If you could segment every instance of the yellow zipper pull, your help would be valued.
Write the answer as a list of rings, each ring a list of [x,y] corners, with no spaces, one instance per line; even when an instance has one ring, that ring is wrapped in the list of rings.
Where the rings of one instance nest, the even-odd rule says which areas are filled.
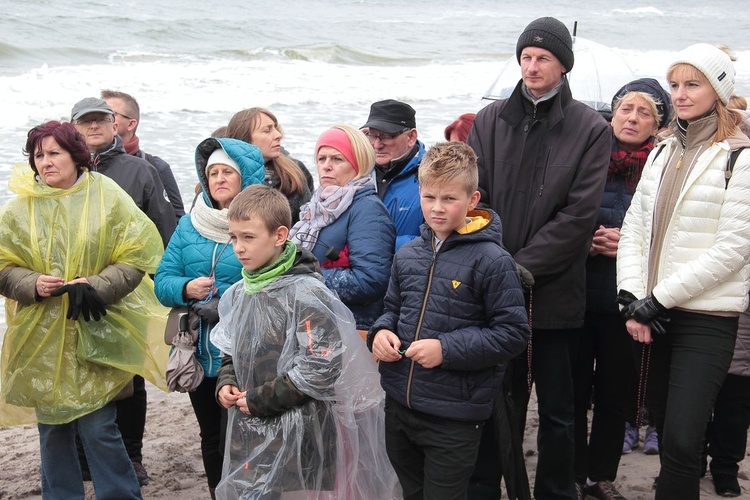
[[[679,170],[681,166],[681,165],[685,152],[684,148],[678,160],[678,161],[676,165],[676,169]]]

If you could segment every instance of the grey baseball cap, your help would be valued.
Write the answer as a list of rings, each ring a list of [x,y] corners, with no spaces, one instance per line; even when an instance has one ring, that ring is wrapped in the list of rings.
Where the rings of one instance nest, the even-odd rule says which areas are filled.
[[[92,97],[87,97],[75,104],[72,109],[71,114],[71,120],[76,120],[85,115],[91,113],[102,113],[114,115],[114,111],[112,109],[103,99]]]

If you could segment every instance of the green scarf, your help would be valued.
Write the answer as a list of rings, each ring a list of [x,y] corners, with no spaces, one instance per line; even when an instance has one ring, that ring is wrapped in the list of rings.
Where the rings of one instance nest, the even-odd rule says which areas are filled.
[[[286,241],[282,252],[278,258],[271,264],[255,271],[248,271],[243,268],[242,273],[244,284],[243,289],[245,294],[252,295],[259,291],[268,284],[285,273],[293,266],[296,256],[297,246],[290,241]]]

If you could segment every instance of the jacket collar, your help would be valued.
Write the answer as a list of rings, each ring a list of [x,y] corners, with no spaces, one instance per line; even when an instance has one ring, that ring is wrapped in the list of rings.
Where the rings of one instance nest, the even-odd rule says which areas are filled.
[[[96,171],[100,170],[107,167],[108,160],[113,157],[122,154],[126,154],[121,137],[115,134],[113,141],[110,145],[92,155],[92,162]]]
[[[523,120],[531,115],[526,106],[534,106],[524,97],[522,92],[523,80],[519,81],[508,100],[506,105],[501,110],[499,116],[514,128],[518,126]],[[573,100],[572,95],[567,77],[563,75],[563,81],[562,86],[558,94],[549,101],[540,102],[538,106],[549,107],[546,115],[548,128],[551,129],[564,119],[564,114],[563,109],[567,104]]]

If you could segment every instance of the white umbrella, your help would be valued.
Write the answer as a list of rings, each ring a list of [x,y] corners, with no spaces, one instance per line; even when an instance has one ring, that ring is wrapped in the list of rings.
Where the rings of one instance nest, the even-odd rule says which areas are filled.
[[[574,66],[568,76],[573,97],[598,111],[612,112],[610,104],[613,96],[622,86],[636,78],[636,76],[623,58],[612,48],[581,37],[573,37],[573,48],[575,59]],[[514,54],[504,64],[499,74],[483,98],[493,100],[508,98],[521,77],[520,67]]]

